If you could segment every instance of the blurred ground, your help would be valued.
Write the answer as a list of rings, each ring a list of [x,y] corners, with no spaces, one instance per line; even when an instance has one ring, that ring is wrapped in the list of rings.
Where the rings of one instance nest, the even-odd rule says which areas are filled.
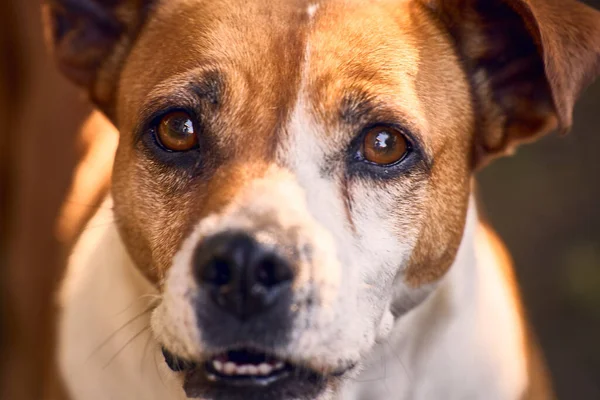
[[[51,351],[48,344],[52,342],[52,294],[55,283],[59,280],[64,259],[61,245],[54,235],[54,222],[69,183],[71,170],[78,156],[76,141],[77,128],[89,109],[78,93],[59,76],[43,51],[37,0],[0,0],[0,55],[4,61],[0,65],[0,224],[0,400],[37,400],[43,398],[41,386]],[[600,83],[596,83],[579,102],[572,134],[565,138],[549,137],[536,144],[522,148],[516,156],[498,161],[479,175],[481,193],[489,218],[507,244],[513,256],[527,311],[547,358],[560,399],[600,399],[600,156]],[[589,2],[600,9],[600,0]],[[17,301],[7,302],[8,295]]]

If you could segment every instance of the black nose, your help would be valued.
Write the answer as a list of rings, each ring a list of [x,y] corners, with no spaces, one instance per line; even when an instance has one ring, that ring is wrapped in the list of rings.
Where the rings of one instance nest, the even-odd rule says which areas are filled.
[[[289,262],[274,250],[263,245],[250,236],[244,233],[222,233],[206,239],[196,249],[194,261],[195,276],[199,284],[210,293],[215,303],[233,315],[241,319],[247,319],[262,313],[275,304],[278,299],[291,289],[291,284],[294,274]]]

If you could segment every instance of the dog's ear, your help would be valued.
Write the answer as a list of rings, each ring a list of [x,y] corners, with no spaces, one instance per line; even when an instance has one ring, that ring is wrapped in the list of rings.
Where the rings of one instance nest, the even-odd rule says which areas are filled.
[[[112,113],[112,102],[121,66],[149,10],[151,0],[43,0],[42,11],[48,41],[53,55],[62,73],[78,85],[87,89],[90,97],[110,117]]]
[[[474,154],[476,167],[480,166],[497,156],[511,152],[519,143],[530,141],[558,127],[565,132],[571,127],[573,106],[580,92],[600,74],[600,12],[574,0],[424,0],[428,6],[440,19],[453,37],[472,84],[475,108],[478,115],[478,132]]]

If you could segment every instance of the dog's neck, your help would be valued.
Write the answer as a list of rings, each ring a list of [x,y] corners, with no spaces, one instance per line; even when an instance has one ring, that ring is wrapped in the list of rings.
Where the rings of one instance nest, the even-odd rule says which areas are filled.
[[[349,400],[458,398],[519,399],[527,386],[527,364],[524,354],[524,332],[515,298],[492,243],[479,222],[474,201],[472,201],[460,250],[449,273],[425,302],[397,320],[391,335],[376,346],[363,373],[346,384],[340,399]],[[77,392],[76,398],[97,399],[164,399],[184,399],[180,379],[167,369],[149,332],[149,313],[144,313],[156,292],[134,267],[119,237],[109,203],[105,203],[101,211],[89,224],[74,252],[63,294],[64,311],[61,326],[60,360],[64,375],[69,379],[69,387]]]

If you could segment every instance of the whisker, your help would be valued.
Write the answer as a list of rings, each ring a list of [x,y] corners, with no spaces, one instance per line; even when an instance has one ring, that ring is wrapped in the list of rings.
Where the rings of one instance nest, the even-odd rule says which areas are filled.
[[[156,358],[157,352],[155,351],[152,353],[154,354],[153,356],[156,372],[160,379],[162,383],[163,387],[167,388],[164,382],[164,380],[161,373],[160,372]]]
[[[394,350],[393,346],[390,344],[388,339],[386,339],[385,342],[388,347],[389,347],[390,353],[394,355],[394,357],[399,363],[402,367],[404,371],[409,382],[411,382],[412,379],[408,369],[402,361],[400,357]]]
[[[106,345],[119,333],[129,325],[141,317],[150,312],[154,309],[154,305],[150,306],[143,311],[133,317],[112,333],[101,343],[94,349],[88,358],[88,360],[95,356],[99,350],[100,350]]]
[[[146,357],[150,342],[152,338],[152,333],[150,333],[146,342],[143,349],[142,354],[140,361],[140,373],[139,378],[141,383],[142,382],[146,381],[144,371],[145,373],[145,366],[144,361]],[[137,397],[135,398],[142,398],[143,391],[143,387],[142,385],[138,385]]]
[[[117,317],[121,315],[128,310],[135,304],[140,301],[149,298],[150,300],[150,307],[154,307],[160,300],[161,296],[157,294],[144,294],[135,299],[131,304],[124,309],[118,313],[113,316]]]
[[[140,376],[143,376],[144,374],[144,365],[145,367],[144,361],[146,357],[150,342],[152,338],[152,336],[151,334],[149,335],[143,350],[142,355],[140,362]]]
[[[382,381],[385,389],[389,396],[388,398],[392,398],[393,397],[390,389],[388,385],[387,384],[387,362],[384,354],[383,353],[381,354],[383,365],[384,375]]]
[[[355,382],[360,383],[367,383],[378,382],[382,380],[386,380],[387,378],[387,363],[385,355],[382,351],[380,355],[381,359],[381,363],[383,366],[383,376],[375,377],[367,379],[363,379],[355,378],[351,379]]]
[[[137,338],[145,332],[150,330],[150,326],[146,326],[137,333],[126,342],[109,360],[103,367],[103,369],[106,369],[115,358],[130,344]]]

